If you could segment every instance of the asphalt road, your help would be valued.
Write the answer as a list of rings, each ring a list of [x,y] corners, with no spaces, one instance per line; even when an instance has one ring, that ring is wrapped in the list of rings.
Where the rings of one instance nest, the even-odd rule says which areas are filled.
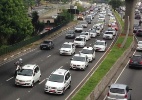
[[[142,86],[142,79],[141,81],[142,74],[142,70],[140,69],[130,69],[128,65],[128,62],[127,64],[120,74],[117,78],[115,82],[116,83],[126,84],[131,88],[132,88],[131,94],[132,100],[142,100],[142,96],[141,94],[142,88],[141,84]],[[142,40],[142,37],[135,37],[137,38],[137,42],[138,41]],[[135,51],[134,54],[139,54],[137,55],[142,54],[141,52]],[[139,20],[135,20],[134,23],[134,24],[138,24]],[[108,93],[108,90],[107,91]]]
[[[67,32],[63,32],[62,35],[59,36],[53,40],[54,44],[55,44],[55,48],[51,50],[40,50],[39,47],[24,55],[21,55],[24,64],[38,64],[40,67],[42,75],[40,83],[36,83],[34,87],[33,88],[27,87],[15,86],[14,82],[14,78],[13,75],[16,68],[15,69],[14,62],[19,58],[16,58],[0,66],[0,99],[3,100],[63,100],[68,99],[68,97],[80,83],[86,76],[95,65],[102,56],[103,58],[104,52],[96,52],[96,59],[91,63],[89,63],[89,67],[84,71],[69,70],[71,71],[72,79],[72,84],[71,82],[72,87],[66,91],[64,95],[60,95],[48,94],[44,93],[44,87],[46,80],[51,73],[53,71],[59,68],[69,69],[70,60],[71,56],[60,56],[59,54],[59,50],[62,44],[66,41],[74,41],[71,39],[65,39],[65,33]],[[87,46],[93,46],[94,41],[95,43],[96,38],[93,38],[87,42]],[[109,48],[110,44],[111,46],[112,40],[106,40]],[[79,51],[83,48],[77,48],[75,53],[79,53]],[[87,28],[83,30],[87,30],[92,27],[92,23],[88,28]],[[98,36],[97,39],[102,39],[102,35],[100,36]],[[97,20],[97,16],[94,20],[94,22]],[[108,18],[107,16],[107,20],[108,22]],[[107,28],[106,25],[105,28],[106,29]]]

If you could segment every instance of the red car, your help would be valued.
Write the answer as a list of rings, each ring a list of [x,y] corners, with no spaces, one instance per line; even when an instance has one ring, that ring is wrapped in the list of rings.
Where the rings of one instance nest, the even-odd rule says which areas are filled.
[[[117,24],[113,24],[112,23],[111,28],[113,28],[117,31],[118,31],[118,27]]]
[[[44,28],[46,29],[44,30],[48,30],[48,31],[53,29],[54,28],[49,26]]]

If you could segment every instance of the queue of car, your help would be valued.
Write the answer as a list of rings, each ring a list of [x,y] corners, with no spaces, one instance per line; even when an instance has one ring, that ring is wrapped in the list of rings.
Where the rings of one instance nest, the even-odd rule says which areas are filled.
[[[100,51],[105,52],[107,49],[107,43],[105,39],[115,39],[113,38],[116,34],[116,30],[117,31],[116,27],[111,27],[115,24],[109,26],[108,31],[103,32],[104,29],[106,12],[104,8],[103,7],[101,12],[98,12],[98,21],[95,24],[93,21],[93,19],[97,13],[95,13],[92,11],[91,10],[90,14],[85,17],[83,21],[82,21],[72,29],[68,30],[65,36],[66,39],[73,39],[73,41],[71,42],[64,42],[59,50],[59,55],[68,55],[72,56],[70,60],[70,69],[74,69],[75,70],[77,69],[82,70],[86,70],[86,69],[89,65],[90,62],[94,62],[92,61],[95,60],[96,56],[96,52]],[[59,68],[51,73],[51,74],[47,80],[44,89],[45,92],[49,93],[60,94],[64,94],[65,90],[71,87],[71,75],[70,71],[65,69]],[[41,72],[39,66],[37,65],[25,65],[17,74],[16,78],[15,79],[15,85],[29,86],[33,87],[34,83],[40,81],[41,76]],[[50,49],[54,48],[54,44],[52,40],[46,40],[41,43],[40,48],[41,50],[46,49]],[[88,40],[93,39],[98,36],[102,36],[102,40],[94,40],[94,45],[92,46],[86,46]],[[94,24],[92,28],[87,31],[82,30],[87,27],[90,23],[94,23]],[[82,50],[77,53],[76,52],[76,48],[79,48],[77,47],[82,47]],[[111,24],[115,22],[116,21],[112,14],[109,13],[113,20]],[[115,26],[117,26],[116,23]],[[79,35],[78,33],[79,31]]]

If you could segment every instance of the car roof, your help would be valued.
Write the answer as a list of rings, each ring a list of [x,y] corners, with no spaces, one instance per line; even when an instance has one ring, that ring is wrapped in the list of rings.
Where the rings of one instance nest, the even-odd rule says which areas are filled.
[[[78,54],[73,55],[75,56],[86,57],[88,57],[86,55]]]
[[[94,48],[92,47],[85,47],[82,49],[86,49],[91,50]]]
[[[62,44],[70,44],[70,45],[75,43],[71,42],[65,42]]]
[[[84,38],[85,40],[85,37],[79,36],[75,37],[78,38]]]
[[[113,84],[109,87],[112,88],[117,88],[122,89],[126,89],[127,85],[123,84],[116,83],[114,84]]]
[[[105,40],[96,40],[96,42],[105,42]]]
[[[36,65],[37,64],[27,64],[23,66],[22,69],[34,69]]]
[[[64,75],[68,70],[60,68],[58,69],[51,73],[53,74]]]

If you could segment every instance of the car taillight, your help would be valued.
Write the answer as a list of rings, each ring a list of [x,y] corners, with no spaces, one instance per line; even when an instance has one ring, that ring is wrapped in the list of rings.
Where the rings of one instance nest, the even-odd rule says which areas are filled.
[[[134,61],[130,60],[129,63],[132,63]]]
[[[127,94],[123,97],[126,98],[128,97]]]
[[[108,97],[109,95],[109,91],[107,95]]]
[[[142,61],[140,61],[140,64],[142,64]]]

